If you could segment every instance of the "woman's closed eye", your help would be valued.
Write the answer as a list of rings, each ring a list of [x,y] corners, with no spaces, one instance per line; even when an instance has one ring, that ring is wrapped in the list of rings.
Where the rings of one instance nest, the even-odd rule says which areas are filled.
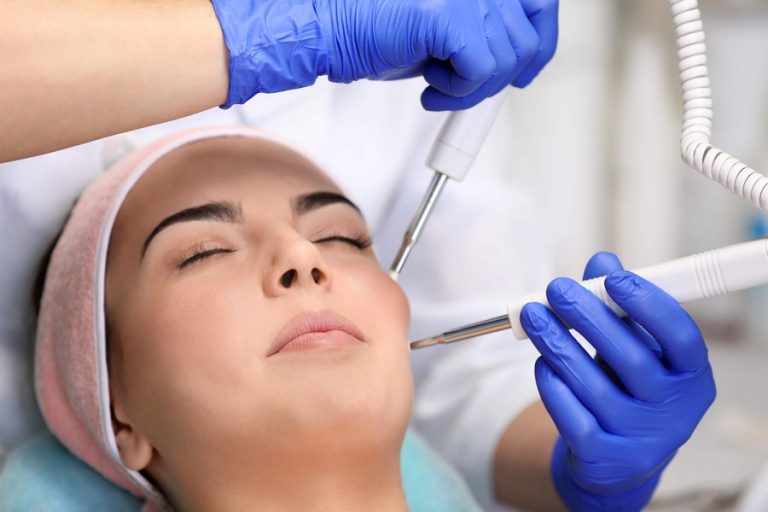
[[[191,248],[181,252],[176,263],[178,268],[182,269],[192,264],[221,253],[231,253],[235,250],[219,246],[211,246],[201,242],[196,244]]]
[[[344,243],[354,247],[362,251],[370,247],[372,244],[371,238],[365,235],[356,235],[350,236],[338,234],[327,236],[313,241],[317,244],[336,242]]]
[[[216,245],[211,245],[200,241],[190,248],[181,252],[176,261],[176,266],[181,269],[198,262],[218,254],[235,252],[236,250]],[[367,235],[350,235],[334,234],[312,241],[316,244],[323,244],[337,242],[343,243],[362,251],[368,248],[372,245],[372,240]]]

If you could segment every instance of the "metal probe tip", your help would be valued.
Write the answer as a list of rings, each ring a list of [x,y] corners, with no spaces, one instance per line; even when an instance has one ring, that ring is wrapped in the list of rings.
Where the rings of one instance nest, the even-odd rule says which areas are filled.
[[[437,336],[423,339],[415,341],[410,343],[411,350],[419,349],[443,343],[445,339],[443,335],[439,335]]]

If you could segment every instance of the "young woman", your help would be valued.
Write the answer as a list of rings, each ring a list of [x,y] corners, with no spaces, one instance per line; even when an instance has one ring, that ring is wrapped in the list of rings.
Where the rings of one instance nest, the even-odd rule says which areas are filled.
[[[407,347],[408,305],[400,289],[379,266],[370,247],[370,235],[358,210],[316,166],[293,151],[248,128],[194,130],[168,137],[123,159],[83,194],[53,252],[46,279],[38,328],[36,379],[39,402],[50,429],[71,451],[110,480],[157,505],[183,510],[404,510],[407,506],[400,469],[400,450],[410,414],[412,390]],[[702,337],[694,322],[671,297],[629,272],[615,271],[605,280],[609,295],[635,319],[627,324],[570,280],[555,280],[547,294],[553,309],[599,350],[598,364],[587,355],[552,311],[539,304],[525,307],[522,322],[542,357],[534,368],[541,396],[561,435],[535,448],[542,459],[551,459],[551,480],[565,506],[575,510],[639,510],[647,503],[663,471],[714,398],[714,384]],[[603,254],[588,265],[589,275],[618,269],[621,264]]]
[[[113,480],[150,499],[160,496],[177,510],[406,510],[398,456],[410,415],[412,390],[407,341],[409,310],[404,294],[377,263],[362,214],[318,168],[296,153],[247,129],[198,131],[169,138],[119,164],[83,194],[51,258],[42,305],[37,352],[37,380],[40,403],[49,426],[68,448]],[[71,322],[86,315],[89,323]],[[93,422],[84,432],[76,426]]]

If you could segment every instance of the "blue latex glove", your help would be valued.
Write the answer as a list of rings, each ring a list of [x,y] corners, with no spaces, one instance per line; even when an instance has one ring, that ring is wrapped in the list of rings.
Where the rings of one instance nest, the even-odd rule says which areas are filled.
[[[520,315],[523,326],[541,355],[535,366],[537,384],[543,401],[561,434],[552,455],[551,468],[556,489],[568,508],[575,511],[639,511],[648,503],[663,471],[681,445],[686,442],[715,397],[715,386],[704,340],[694,321],[673,298],[649,282],[622,268],[618,258],[609,253],[598,253],[587,264],[585,279],[607,274],[606,289],[611,298],[630,315],[623,321],[593,295],[571,279],[555,279],[547,289],[548,301],[560,317],[586,338],[599,354],[594,360],[581,347],[554,313],[542,305],[534,303],[526,305]]]
[[[274,92],[311,85],[319,75],[328,75],[333,82],[349,82],[363,78],[387,78],[423,75],[429,84],[422,97],[422,103],[427,110],[467,109],[511,84],[522,87],[530,83],[555,53],[558,33],[558,0],[212,0],[230,56],[229,68],[230,84],[226,107],[246,101],[259,92]]]

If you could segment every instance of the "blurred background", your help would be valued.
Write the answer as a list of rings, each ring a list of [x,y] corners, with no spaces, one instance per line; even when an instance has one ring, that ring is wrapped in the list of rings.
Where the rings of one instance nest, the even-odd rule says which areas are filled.
[[[557,56],[529,89],[511,91],[491,136],[493,150],[482,152],[468,181],[485,169],[500,175],[494,177],[535,197],[532,215],[538,220],[557,275],[580,277],[586,260],[597,250],[614,250],[630,269],[768,235],[768,217],[714,182],[687,168],[680,159],[679,140],[682,110],[673,28],[667,0],[561,0],[561,37]],[[768,512],[768,285],[758,289],[692,304],[688,308],[705,332],[718,386],[718,398],[698,429],[667,470],[649,510],[670,512],[734,510],[742,512]],[[768,174],[768,0],[699,0],[707,37],[710,76],[714,102],[714,144],[756,169]],[[0,351],[0,368],[7,372],[13,362],[4,362]],[[274,101],[292,101],[287,93]]]
[[[585,262],[595,251],[603,249],[617,252],[629,269],[768,235],[768,217],[717,184],[687,168],[679,157],[679,136],[682,110],[673,27],[666,0],[565,0],[561,2],[561,39],[557,56],[531,88],[510,93],[494,137],[503,137],[504,158],[511,163],[502,178],[533,192],[558,275],[580,276]],[[716,402],[693,437],[669,467],[651,509],[677,511],[768,510],[768,471],[768,424],[768,286],[694,304],[688,308],[704,330],[709,345],[719,393]],[[700,0],[706,34],[714,104],[714,144],[762,172],[768,171],[768,2],[764,0]]]

